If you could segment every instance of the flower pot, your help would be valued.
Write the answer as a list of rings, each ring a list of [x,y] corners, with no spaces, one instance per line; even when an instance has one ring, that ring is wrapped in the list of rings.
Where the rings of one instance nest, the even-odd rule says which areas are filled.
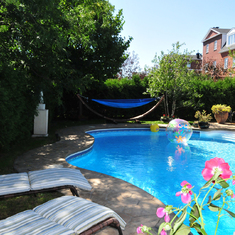
[[[169,123],[170,119],[169,121],[169,118],[166,117],[162,117],[159,119],[165,123]]]
[[[222,124],[224,124],[228,118],[228,114],[230,113],[227,112],[220,112],[216,114],[214,114],[215,120],[216,118],[217,123]]]
[[[209,123],[207,122],[198,122],[198,125],[200,129],[205,129],[209,128]]]

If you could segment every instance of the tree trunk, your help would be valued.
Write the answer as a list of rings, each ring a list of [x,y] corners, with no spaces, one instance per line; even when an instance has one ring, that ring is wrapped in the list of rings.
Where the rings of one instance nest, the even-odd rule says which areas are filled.
[[[165,99],[166,109],[165,107],[166,111],[166,115],[169,116],[169,112],[168,99],[167,92],[165,92],[165,97],[164,101]]]

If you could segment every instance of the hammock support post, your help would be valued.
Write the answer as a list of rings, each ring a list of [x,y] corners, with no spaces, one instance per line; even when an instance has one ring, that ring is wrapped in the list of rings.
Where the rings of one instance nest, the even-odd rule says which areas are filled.
[[[135,121],[144,117],[150,113],[159,106],[159,104],[163,101],[164,97],[164,94],[161,98],[156,105],[154,105],[151,109],[144,113],[145,114],[140,115],[127,119],[120,119],[110,118],[103,115],[97,112],[88,106],[82,99],[78,93],[77,96],[82,103],[84,105],[92,112],[99,116],[103,118],[114,122],[114,123],[130,121]]]

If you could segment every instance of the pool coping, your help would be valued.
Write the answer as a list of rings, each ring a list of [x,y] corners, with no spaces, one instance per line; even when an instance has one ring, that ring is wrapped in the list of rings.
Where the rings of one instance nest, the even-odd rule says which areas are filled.
[[[92,191],[90,192],[79,190],[79,193],[81,197],[111,208],[119,214],[127,223],[126,227],[123,233],[125,235],[132,235],[136,234],[136,228],[142,224],[156,228],[165,220],[157,218],[156,213],[157,208],[165,205],[159,200],[143,190],[125,181],[115,178],[111,176],[73,166],[66,162],[66,157],[77,152],[85,150],[93,145],[94,139],[91,135],[87,134],[86,131],[98,129],[123,128],[139,128],[148,127],[149,129],[150,124],[137,124],[123,123],[121,124],[103,124],[87,125],[71,127],[59,130],[60,141],[31,150],[18,157],[14,163],[14,168],[19,172],[26,172],[28,171],[44,169],[60,165],[60,166],[80,169],[92,186]],[[208,131],[212,129],[229,130],[235,131],[235,125],[229,125],[230,129],[227,125],[212,123],[209,129],[202,131]],[[109,235],[116,234],[116,231],[112,229],[106,229],[99,232],[98,234],[102,235],[109,234]],[[160,128],[165,128],[167,124],[159,124]],[[62,192],[65,194],[71,194],[68,190]],[[194,128],[195,130],[199,130],[198,128]]]

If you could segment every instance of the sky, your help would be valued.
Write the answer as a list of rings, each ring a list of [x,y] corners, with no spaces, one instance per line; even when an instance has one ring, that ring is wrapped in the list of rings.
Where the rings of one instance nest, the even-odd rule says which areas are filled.
[[[133,39],[128,50],[131,53],[135,52],[138,55],[140,68],[142,72],[145,66],[151,67],[155,64],[151,63],[157,53],[159,57],[162,50],[166,55],[172,48],[172,44],[178,43],[183,44],[181,52],[187,49],[191,54],[202,53],[203,46],[202,41],[209,29],[213,27],[226,28],[230,29],[235,27],[235,0],[195,0],[197,1],[189,0],[109,0],[110,3],[115,6],[116,11],[122,9],[125,22],[121,34],[121,36],[127,39],[131,36]]]

